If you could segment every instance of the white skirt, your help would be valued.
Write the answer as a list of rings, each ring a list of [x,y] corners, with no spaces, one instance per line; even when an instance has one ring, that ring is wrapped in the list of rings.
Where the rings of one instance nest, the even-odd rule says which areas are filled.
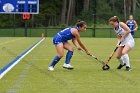
[[[129,45],[132,49],[135,45],[135,41],[133,40],[128,40],[127,42],[123,42],[119,45],[122,46]]]

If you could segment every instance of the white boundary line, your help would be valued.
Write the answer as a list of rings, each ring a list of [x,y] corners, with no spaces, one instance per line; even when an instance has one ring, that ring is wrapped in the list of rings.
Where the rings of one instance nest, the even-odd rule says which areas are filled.
[[[11,62],[3,68],[0,70],[0,80],[4,75],[5,77],[5,74],[9,71],[18,63],[20,62],[18,61],[20,61],[28,54],[37,46],[46,38],[44,38],[40,40],[35,44],[24,52],[19,56],[17,57]]]

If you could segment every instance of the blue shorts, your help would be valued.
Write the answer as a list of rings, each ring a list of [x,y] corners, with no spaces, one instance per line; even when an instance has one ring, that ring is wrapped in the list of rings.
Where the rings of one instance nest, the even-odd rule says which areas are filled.
[[[134,31],[131,31],[131,35],[134,36]]]
[[[57,34],[56,34],[53,39],[53,43],[55,46],[59,44],[60,43],[64,43],[68,41],[64,41],[61,36],[60,36]]]

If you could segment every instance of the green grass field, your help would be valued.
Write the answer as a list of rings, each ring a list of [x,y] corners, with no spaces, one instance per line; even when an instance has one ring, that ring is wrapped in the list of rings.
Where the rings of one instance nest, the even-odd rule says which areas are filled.
[[[52,38],[47,38],[38,46],[22,60],[11,70],[0,80],[0,93],[139,93],[140,91],[140,73],[139,75],[140,67],[139,63],[140,59],[139,54],[140,39],[135,39],[136,43],[135,47],[130,53],[129,52],[132,69],[133,70],[129,72],[125,71],[125,68],[118,70],[116,68],[119,64],[115,57],[115,55],[112,59],[109,64],[111,68],[109,71],[104,71],[101,69],[102,65],[92,58],[89,57],[83,53],[79,52],[76,49],[70,64],[72,65],[76,68],[73,70],[67,70],[62,68],[62,66],[65,60],[65,55],[56,66],[54,72],[50,72],[48,71],[48,67],[53,58],[56,54],[55,48],[54,47],[52,43]],[[0,38],[0,68],[4,67],[7,64],[39,40],[41,38],[22,38],[18,37],[20,38]],[[117,40],[114,38],[82,38],[82,40],[92,53],[100,59],[105,61],[113,50],[114,50]],[[66,55],[66,50],[65,53]]]

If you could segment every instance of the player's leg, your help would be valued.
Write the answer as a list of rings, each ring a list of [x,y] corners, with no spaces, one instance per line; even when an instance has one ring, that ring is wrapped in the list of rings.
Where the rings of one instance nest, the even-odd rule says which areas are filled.
[[[132,48],[128,45],[124,45],[126,46],[124,47],[122,52],[124,63],[125,61],[126,66],[126,70],[129,71],[131,70],[130,65],[130,63],[128,53]]]
[[[134,33],[136,32],[132,31],[131,30],[131,34],[134,38]]]
[[[64,54],[64,48],[63,43],[59,43],[59,44],[55,46],[57,51],[58,55],[55,56],[52,62],[49,67],[49,70],[52,71],[54,70],[54,67],[63,56]]]
[[[73,66],[70,65],[70,61],[72,57],[74,49],[72,47],[69,42],[65,42],[64,44],[64,48],[69,51],[67,52],[66,56],[66,58],[65,62],[63,66],[64,68],[73,69]]]
[[[120,65],[116,68],[119,69],[120,69],[125,65],[123,60],[122,51],[124,47],[122,46],[120,46],[117,51],[117,56],[116,57],[120,63]]]

